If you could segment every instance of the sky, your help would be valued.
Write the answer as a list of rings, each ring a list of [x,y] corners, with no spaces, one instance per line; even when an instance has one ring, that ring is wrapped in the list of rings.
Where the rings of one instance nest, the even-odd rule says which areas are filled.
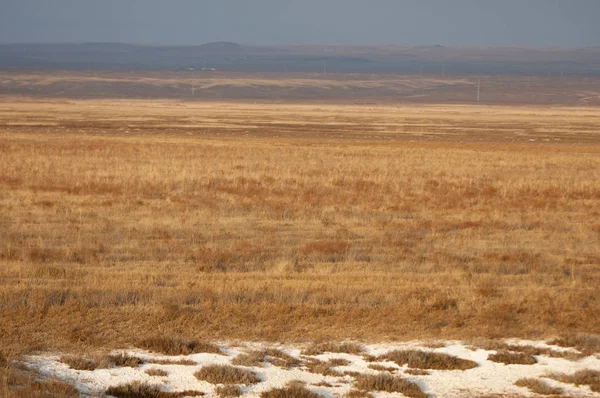
[[[286,44],[383,44],[469,46],[573,47],[600,46],[600,0],[0,0],[0,43],[65,42],[117,42],[147,44],[192,45],[215,41],[229,41],[245,44],[269,45]]]

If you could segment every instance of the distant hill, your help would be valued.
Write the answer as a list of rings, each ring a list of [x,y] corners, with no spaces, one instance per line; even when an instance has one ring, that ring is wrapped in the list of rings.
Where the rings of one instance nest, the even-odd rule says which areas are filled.
[[[591,76],[600,75],[600,48],[561,49],[463,47],[382,45],[376,46],[328,45],[255,46],[226,42],[214,42],[193,46],[153,46],[116,43],[42,44],[0,44],[0,69],[61,69],[82,70],[89,69],[130,70],[160,70],[201,69],[242,72],[275,72],[336,73],[406,73],[460,75],[489,74],[550,75]]]

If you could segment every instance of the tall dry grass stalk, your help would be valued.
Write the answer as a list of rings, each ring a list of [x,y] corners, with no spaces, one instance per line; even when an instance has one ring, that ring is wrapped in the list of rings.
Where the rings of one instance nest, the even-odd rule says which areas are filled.
[[[26,102],[7,104],[0,118],[0,346],[23,351],[34,349],[84,350],[93,347],[122,347],[157,335],[195,339],[229,339],[292,340],[448,338],[519,336],[528,337],[600,330],[598,286],[600,282],[600,150],[598,134],[588,129],[600,116],[599,110],[531,109],[447,107],[372,107],[212,104],[186,105],[152,102],[80,102],[53,104]],[[235,129],[215,123],[195,130],[184,123],[186,111],[191,125],[201,119],[241,123]],[[244,120],[253,128],[253,134],[243,135]],[[313,117],[321,124],[304,126]],[[418,132],[418,119],[428,134]]]

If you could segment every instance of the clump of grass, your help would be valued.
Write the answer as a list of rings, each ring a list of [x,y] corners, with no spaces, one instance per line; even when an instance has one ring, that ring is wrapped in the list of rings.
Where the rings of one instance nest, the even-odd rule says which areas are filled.
[[[123,353],[124,354],[112,355],[107,355],[87,358],[69,355],[60,357],[60,362],[67,364],[71,368],[77,370],[84,370],[91,371],[97,369],[105,369],[119,367],[131,367],[135,368],[142,364],[144,361],[140,358]]]
[[[224,398],[240,397],[243,393],[240,387],[236,385],[226,385],[222,386],[218,386],[215,390],[216,393],[219,397]]]
[[[263,398],[322,398],[322,396],[309,390],[300,383],[290,383],[289,385],[283,388],[274,389],[261,393],[260,397]]]
[[[147,370],[144,372],[150,376],[167,376],[167,372],[161,369],[156,368],[152,368]]]
[[[80,397],[80,392],[73,386],[65,382],[58,380],[47,380],[45,381],[38,381],[34,382],[25,390],[20,389],[15,391],[12,391],[10,397],[18,398],[19,397],[27,398],[31,397],[54,398],[76,398]]]
[[[517,364],[522,365],[532,365],[537,363],[537,360],[531,355],[521,352],[502,351],[498,351],[497,353],[488,356],[488,360],[499,363],[503,363],[507,365]]]
[[[247,370],[228,365],[209,365],[202,368],[193,375],[200,380],[206,381],[213,384],[242,384],[247,385],[259,382],[260,380],[254,373]]]
[[[474,361],[458,358],[447,354],[441,353],[429,352],[417,350],[395,350],[379,357],[380,360],[384,359],[394,362],[400,366],[407,365],[411,368],[442,370],[465,370],[474,368],[478,366]]]
[[[314,344],[304,349],[302,352],[303,355],[319,355],[327,352],[332,353],[337,353],[358,354],[362,353],[364,350],[362,346],[358,344],[352,343],[337,343],[328,342],[324,343]]]
[[[393,372],[399,369],[392,367],[387,367],[380,364],[370,364],[368,367],[371,369],[378,371],[384,371]]]
[[[179,338],[170,338],[160,336],[149,338],[139,341],[137,345],[141,348],[146,349],[150,351],[157,352],[167,355],[188,355],[196,353],[209,353],[222,354],[222,353],[218,346],[214,344],[206,342],[193,340],[187,340]]]
[[[528,388],[531,391],[537,394],[544,395],[560,395],[563,391],[559,388],[554,388],[548,385],[542,381],[534,378],[521,378],[514,383],[516,386]]]
[[[300,365],[301,361],[280,350],[272,348],[260,351],[256,350],[248,353],[242,354],[239,355],[232,360],[232,364],[242,366],[261,366],[261,363],[269,362],[276,366],[288,369]]]
[[[197,364],[196,362],[188,359],[177,359],[179,360],[171,359],[148,359],[147,362],[151,364],[168,365],[178,365],[189,366],[193,366]]]
[[[354,383],[354,387],[360,390],[367,391],[399,392],[408,397],[415,398],[427,398],[418,385],[403,378],[382,373],[383,374],[371,375],[363,375],[357,376]]]
[[[582,333],[571,335],[563,336],[557,339],[550,341],[549,344],[557,345],[563,347],[571,347],[575,348],[583,353],[588,355],[600,352],[600,335],[590,334],[586,334]]]
[[[339,376],[341,373],[333,369],[335,367],[348,365],[350,362],[344,359],[338,358],[334,358],[327,361],[321,361],[317,359],[312,359],[307,361],[305,365],[309,372],[313,373],[320,374],[327,376]]]
[[[585,370],[578,371],[571,375],[561,374],[556,374],[548,376],[548,377],[559,381],[564,383],[573,384],[577,386],[581,385],[585,385],[589,386],[592,391],[600,393],[600,371],[587,369]]]
[[[475,346],[488,350],[521,352],[533,356],[543,355],[555,358],[563,358],[575,360],[580,359],[583,355],[567,350],[561,351],[543,347],[537,347],[530,345],[526,345],[508,344],[502,341],[488,340],[483,340],[485,341],[478,340]]]
[[[161,390],[160,386],[156,385],[151,385],[136,381],[130,383],[114,386],[109,388],[104,392],[108,395],[118,398],[178,398],[204,396],[203,392],[192,390],[188,390],[180,392],[165,392]]]

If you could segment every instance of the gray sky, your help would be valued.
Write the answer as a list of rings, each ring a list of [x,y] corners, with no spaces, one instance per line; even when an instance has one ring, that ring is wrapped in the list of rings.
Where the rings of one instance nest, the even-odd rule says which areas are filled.
[[[600,46],[600,0],[0,0],[0,43],[29,42],[117,42],[155,44],[199,44],[212,41],[231,41],[247,44],[409,44],[537,46]]]

